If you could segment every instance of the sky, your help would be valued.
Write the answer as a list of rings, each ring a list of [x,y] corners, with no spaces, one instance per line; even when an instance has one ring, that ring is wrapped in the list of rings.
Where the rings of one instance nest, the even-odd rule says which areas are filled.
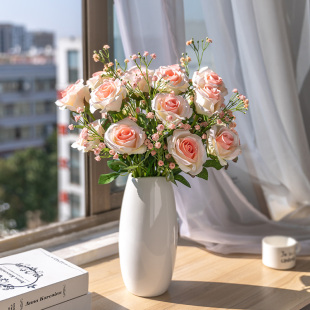
[[[70,36],[81,37],[81,28],[82,24],[81,13],[81,0],[9,0],[11,1],[4,0],[0,0],[0,23],[13,23],[13,24],[25,26],[27,30],[39,30],[55,32],[57,38]]]

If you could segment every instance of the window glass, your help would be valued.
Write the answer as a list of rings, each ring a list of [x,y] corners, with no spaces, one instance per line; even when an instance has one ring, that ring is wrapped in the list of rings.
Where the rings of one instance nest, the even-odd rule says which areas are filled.
[[[3,80],[4,81],[0,81],[0,93],[12,93],[23,90],[22,89],[22,81],[20,80],[13,80],[9,81]]]
[[[8,104],[4,106],[4,116],[5,116],[9,117],[14,116],[15,112],[15,105],[13,104]]]
[[[2,142],[11,141],[15,139],[15,128],[8,128],[4,131],[5,130],[0,130],[0,142]]]
[[[46,79],[42,80],[40,79],[34,81],[35,92],[40,92],[52,90],[55,90],[55,83],[56,85],[55,79]]]
[[[70,182],[74,184],[80,184],[80,169],[79,164],[80,158],[80,154],[79,150],[76,149],[71,147],[71,143],[69,146],[70,152]]]
[[[58,117],[55,102],[59,93],[77,76],[82,77],[81,35],[82,25],[82,0],[45,0],[44,5],[38,6],[38,0],[16,0],[13,5],[19,8],[14,10],[11,1],[1,2],[0,20],[0,155],[0,237],[60,220],[65,220],[82,214],[84,196],[71,198],[72,191],[71,180],[75,183],[75,196],[83,192],[82,177],[78,168],[77,155],[68,151],[68,144],[72,143],[66,129],[69,124],[69,119],[65,113],[64,119]],[[73,171],[68,168],[72,163]]]
[[[45,110],[45,102],[43,101],[37,101],[35,104],[35,114],[38,115],[44,114]]]
[[[24,126],[20,128],[20,138],[22,139],[26,139],[24,140],[32,138],[33,134],[33,127],[31,126]]]
[[[82,215],[81,209],[80,196],[72,193],[71,195],[70,193],[70,210],[71,218],[75,218],[83,216]]]
[[[114,38],[114,58],[118,60],[121,64],[125,58],[124,50],[121,38],[119,27],[117,19],[116,11],[114,8],[113,14],[113,18],[114,24],[113,23],[114,30],[114,34],[113,32]],[[129,56],[128,54],[127,56]]]
[[[125,58],[124,50],[121,38],[119,27],[117,20],[116,10],[114,9],[113,13],[114,23],[113,28],[114,26],[114,31],[113,36],[114,34],[114,58],[117,59],[121,64]],[[124,190],[127,180],[127,176],[119,176],[111,185],[111,191],[114,192]]]
[[[79,75],[78,57],[78,51],[76,50],[70,50],[67,52],[68,64],[68,81],[69,83],[73,83],[77,81],[79,78],[78,73]]]
[[[32,108],[31,103],[27,102],[17,102],[16,105],[16,116],[28,116],[32,114]]]

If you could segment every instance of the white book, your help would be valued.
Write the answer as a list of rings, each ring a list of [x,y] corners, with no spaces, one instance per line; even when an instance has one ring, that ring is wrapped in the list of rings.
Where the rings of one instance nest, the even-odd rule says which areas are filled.
[[[37,249],[6,257],[0,259],[0,310],[41,310],[86,294],[88,293],[88,272],[73,264],[50,253],[42,249]]]
[[[86,294],[88,295],[84,295],[67,301],[50,307],[43,309],[46,310],[91,310],[91,293]]]

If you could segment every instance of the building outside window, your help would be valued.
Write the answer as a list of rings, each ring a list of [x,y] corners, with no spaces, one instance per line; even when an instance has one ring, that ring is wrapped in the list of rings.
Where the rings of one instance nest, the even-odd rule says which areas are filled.
[[[71,147],[71,143],[69,146],[70,150],[70,182],[74,184],[80,184],[80,169],[79,165],[80,157],[80,151],[76,149]]]
[[[81,216],[81,209],[80,196],[72,193],[69,198],[70,202],[71,218],[77,218]]]
[[[32,115],[32,104],[28,102],[18,102],[16,103],[15,112],[15,116],[27,116]]]
[[[78,54],[78,51],[76,50],[69,50],[67,53],[68,72],[68,82],[71,83],[75,83],[79,78],[78,74],[79,74]]]
[[[8,142],[0,144],[0,159],[3,154],[7,155],[12,154],[18,150],[22,150],[29,147],[42,147],[45,142],[46,135],[39,137],[34,132],[36,126],[43,125],[51,128],[55,127],[56,121],[56,111],[55,102],[57,93],[54,85],[56,77],[56,68],[54,64],[46,63],[38,65],[24,63],[20,64],[10,64],[0,65],[0,85],[2,85],[2,92],[0,92],[0,114],[1,120],[0,125],[2,130],[6,131],[10,128],[27,127],[34,127],[31,131],[32,135],[27,128],[26,133],[22,134],[19,129],[15,129],[14,140],[5,140]],[[38,85],[40,90],[38,92]]]
[[[0,130],[0,143],[3,143],[9,141],[15,140],[15,128],[8,128],[4,131],[5,130]]]
[[[86,62],[92,61],[93,43],[89,44],[89,51],[82,56],[82,40],[68,35],[67,38],[56,37],[55,47],[56,65],[51,62],[42,65],[40,56],[33,59],[38,65],[32,63],[13,65],[9,63],[3,64],[0,58],[0,115],[6,115],[6,106],[13,105],[7,112],[12,116],[9,121],[7,116],[1,119],[0,127],[5,129],[5,135],[0,134],[0,140],[5,140],[9,136],[10,148],[2,149],[8,145],[0,143],[0,156],[10,156],[18,150],[30,146],[43,148],[46,142],[45,135],[56,123],[54,116],[43,113],[50,111],[50,106],[47,102],[54,102],[56,98],[56,88],[58,92],[63,90],[70,84],[81,78],[88,79],[94,71],[92,67],[83,77],[83,56],[85,67]],[[59,221],[64,221],[77,217],[90,216],[92,223],[102,224],[105,217],[104,212],[120,208],[122,192],[113,193],[110,186],[102,186],[98,187],[106,198],[104,202],[85,207],[86,195],[96,200],[102,197],[89,192],[90,178],[98,181],[98,177],[88,170],[85,174],[84,165],[84,154],[68,147],[77,139],[77,133],[68,134],[67,130],[69,123],[69,111],[61,111],[57,111],[58,118],[57,124],[59,131],[57,146],[58,150],[58,200],[55,204]],[[84,10],[84,17],[88,14],[88,23],[83,31],[96,33],[96,40],[101,48],[104,43],[111,45],[111,53],[114,47],[113,41],[113,1],[97,1],[95,6],[93,1],[82,0],[84,9],[87,1],[92,12]],[[27,115],[20,115],[23,109],[19,106],[16,113],[14,106],[23,99],[25,103],[25,110],[32,110],[22,124],[12,126],[8,121],[20,122],[20,118]],[[102,25],[88,24],[95,12],[101,16]],[[116,210],[109,216],[109,220],[117,220],[120,211]],[[18,60],[24,59],[28,61],[30,56],[19,54]],[[30,144],[29,136],[36,141],[35,145]],[[57,66],[57,84],[55,89],[56,66]],[[4,61],[11,61],[9,55]],[[12,203],[10,209],[17,208]],[[102,166],[106,170],[106,165],[101,162]],[[64,223],[62,227],[71,227]],[[74,6],[78,6],[79,3],[74,2]],[[88,40],[85,35],[84,42]],[[27,90],[27,98],[24,97]],[[3,95],[8,94],[13,97]],[[20,219],[16,219],[17,224]],[[23,82],[27,81],[27,85]],[[101,171],[101,167],[97,172]]]
[[[0,93],[12,93],[17,92],[22,90],[22,81],[20,80],[14,80],[10,81],[2,80],[4,81],[0,81]]]
[[[34,83],[35,91],[40,92],[40,91],[44,91],[55,90],[55,79],[46,79],[40,80],[42,79],[36,79]]]
[[[61,110],[57,109],[58,137],[58,190],[59,194],[58,209],[58,217],[60,221],[65,221],[77,217],[85,216],[85,191],[84,156],[76,149],[71,148],[71,144],[77,140],[79,132],[77,128],[72,131],[68,129],[69,124],[77,124],[72,117],[69,110]],[[57,55],[56,59],[57,69],[57,90],[59,95],[69,85],[74,83],[79,79],[83,77],[82,66],[82,42],[80,38],[72,38],[74,37],[65,38],[65,37],[58,40],[57,45]],[[74,202],[80,201],[77,208],[77,203],[73,204],[74,211],[72,211],[71,196]],[[62,200],[63,194],[68,195],[68,201]]]

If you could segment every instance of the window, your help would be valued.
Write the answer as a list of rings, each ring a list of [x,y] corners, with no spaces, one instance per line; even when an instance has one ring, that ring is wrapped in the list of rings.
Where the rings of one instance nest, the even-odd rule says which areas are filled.
[[[5,130],[0,130],[0,142],[5,142],[15,140],[15,128],[5,128]]]
[[[14,110],[15,106],[12,104],[8,104],[10,105],[5,105],[4,108],[4,116],[9,117],[10,117],[14,116],[15,112]]]
[[[34,85],[35,91],[40,92],[40,91],[44,91],[55,90],[56,82],[56,80],[54,79],[41,79],[39,80],[35,80]]]
[[[37,101],[35,104],[35,113],[36,115],[40,115],[45,113],[45,102],[43,101]]]
[[[75,194],[70,194],[70,204],[71,218],[77,218],[82,216],[81,208],[80,197],[79,195]]]
[[[35,127],[35,137],[37,138],[41,138],[45,136],[44,131],[45,133],[44,128],[45,130],[44,125],[38,125],[36,126]]]
[[[78,125],[78,124],[71,115],[71,113],[68,113],[69,118],[68,123],[69,124]],[[74,129],[69,131],[69,134],[72,135],[77,135],[79,134],[79,130],[78,128],[74,128]]]
[[[44,108],[45,113],[47,114],[54,113],[56,114],[56,106],[54,101],[46,100],[44,103],[45,107]]]
[[[70,83],[74,83],[79,79],[78,72],[78,51],[74,50],[69,50],[67,53],[68,72],[68,82]]]
[[[42,101],[37,101],[35,104],[35,114],[38,115],[47,114],[51,114],[55,113],[56,115],[56,106],[54,102],[49,100],[40,100]]]
[[[20,128],[20,139],[31,139],[33,136],[33,127],[24,126]]]
[[[20,102],[16,101],[16,102],[8,104],[0,105],[0,117],[2,118],[17,117],[24,116],[28,116],[32,114],[32,108],[30,103],[24,102]]]
[[[12,93],[22,91],[23,87],[22,89],[23,82],[20,80],[14,81],[15,80],[11,81],[0,81],[0,93]]]
[[[70,182],[74,184],[80,184],[80,169],[79,165],[80,157],[80,151],[79,151],[76,149],[71,147],[71,143],[69,146],[70,150]]]
[[[31,104],[26,102],[17,102],[16,105],[15,112],[15,116],[28,116],[32,114]]]
[[[103,162],[97,163],[91,154],[85,154],[85,172],[77,169],[77,161],[83,155],[72,148],[68,151],[68,145],[71,144],[74,137],[62,131],[64,139],[67,139],[66,148],[66,157],[62,157],[62,167],[69,172],[68,179],[73,181],[72,187],[78,186],[75,182],[86,182],[86,210],[83,209],[84,197],[73,191],[66,190],[60,191],[58,197],[62,197],[66,195],[69,198],[63,202],[66,210],[67,218],[74,218],[86,215],[88,219],[80,218],[68,222],[55,224],[41,229],[35,232],[26,232],[11,239],[0,240],[1,251],[6,251],[49,238],[66,234],[96,226],[108,221],[114,221],[119,219],[120,208],[123,193],[122,190],[114,191],[111,185],[102,186],[98,184],[98,179],[100,174],[108,172],[108,166]],[[83,32],[83,74],[84,80],[88,80],[92,73],[103,69],[100,65],[93,62],[92,57],[92,53],[94,49],[101,49],[103,44],[109,44],[111,48],[110,52],[113,53],[113,0],[82,0],[83,16],[83,23],[84,27]],[[55,85],[55,80],[48,78],[34,79],[32,91],[41,92],[48,90],[52,90]],[[40,94],[33,105],[34,112],[38,112],[42,113],[48,108],[42,93]],[[42,135],[48,129],[42,124],[33,124],[33,132],[37,137]],[[76,57],[76,53],[68,53],[67,56],[70,60],[70,73],[75,71],[74,62]],[[19,127],[18,132],[18,136],[28,136],[32,130]],[[68,114],[64,114],[64,121],[57,124],[67,128]],[[67,82],[61,84],[60,91]],[[71,155],[71,160],[67,162],[66,159]],[[68,71],[62,74],[62,76],[67,76]],[[16,134],[14,127],[12,134]],[[123,187],[116,186],[119,190]],[[69,47],[69,51],[75,50]],[[70,77],[73,79],[73,72]],[[81,78],[80,72],[78,78]],[[81,192],[85,193],[82,188]],[[25,129],[25,133],[21,132]]]

